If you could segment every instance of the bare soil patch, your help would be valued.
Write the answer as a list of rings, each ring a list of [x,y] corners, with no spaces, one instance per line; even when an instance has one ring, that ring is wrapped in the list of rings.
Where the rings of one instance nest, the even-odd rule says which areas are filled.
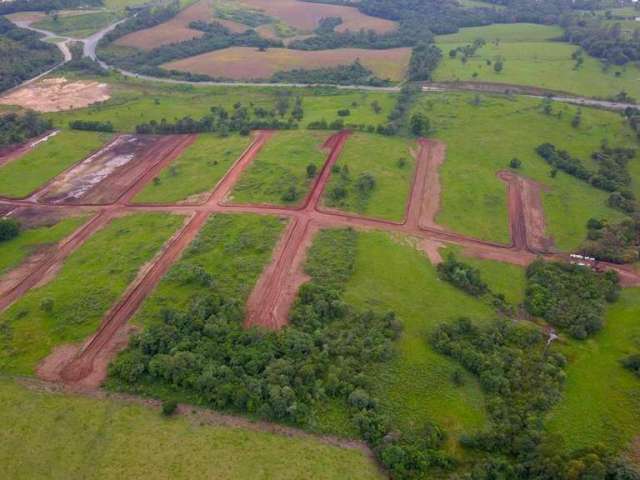
[[[401,80],[406,72],[411,53],[410,48],[399,48],[380,50],[373,50],[350,48],[314,51],[305,51],[275,48],[262,52],[250,47],[232,47],[225,49],[206,53],[164,64],[162,67],[169,70],[176,70],[238,80],[263,79],[269,78],[276,72],[297,69],[313,69],[350,64],[358,59],[378,77],[395,81]]]
[[[369,30],[374,30],[379,33],[389,32],[397,27],[395,22],[366,15],[360,12],[357,8],[345,6],[303,2],[296,0],[242,0],[242,3],[254,9],[261,10],[271,17],[276,17],[291,26],[303,31],[312,32],[319,24],[320,19],[328,17],[341,17],[344,22],[335,29],[339,31],[358,31],[362,29]]]
[[[40,201],[52,203],[81,204],[111,204],[118,200],[150,169],[177,152],[177,151],[190,136],[170,135],[164,136],[120,135],[106,146],[77,165],[59,176],[38,196]]]
[[[107,101],[110,97],[110,88],[109,84],[92,81],[77,81],[69,82],[64,77],[48,78],[25,86],[0,97],[0,104],[11,105],[16,105],[41,112],[54,112],[82,108],[98,102]]]
[[[210,2],[206,0],[202,0],[186,8],[180,12],[170,20],[154,27],[131,33],[122,37],[115,42],[118,45],[148,50],[164,45],[185,41],[200,37],[205,34],[203,32],[189,28],[191,22],[199,20],[207,22],[213,20],[213,10]]]

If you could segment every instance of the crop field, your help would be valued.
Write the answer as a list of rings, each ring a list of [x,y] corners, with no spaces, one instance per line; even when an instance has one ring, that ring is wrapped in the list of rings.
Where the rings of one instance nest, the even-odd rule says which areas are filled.
[[[640,327],[637,320],[640,309],[639,289],[630,289],[623,292],[620,300],[608,309],[605,328],[593,338],[582,342],[570,341],[560,348],[569,360],[565,390],[562,400],[549,416],[548,427],[552,432],[562,434],[565,440],[565,447],[569,449],[588,448],[600,443],[615,448],[626,449],[631,441],[637,438],[640,421],[640,384],[637,377],[622,368],[620,361],[623,357],[637,351],[640,344]]]
[[[462,29],[458,34],[439,36],[436,41],[443,52],[443,60],[433,76],[435,81],[466,81],[489,82],[539,87],[551,90],[602,98],[610,98],[623,91],[633,97],[640,97],[640,69],[631,64],[627,66],[612,66],[605,70],[600,61],[585,54],[583,64],[576,68],[576,61],[571,58],[577,47],[568,43],[549,40],[562,33],[559,28],[528,25],[505,25]],[[474,55],[463,61],[460,52],[454,59],[448,55],[451,50],[472,43],[477,37],[486,40],[487,44],[479,48]],[[503,61],[503,69],[499,73],[494,70],[495,62],[500,59]]]
[[[200,20],[204,21],[211,20],[213,16],[213,10],[210,3],[206,0],[201,0],[188,6],[181,11],[174,17],[168,21],[147,29],[140,30],[126,35],[118,39],[115,43],[120,46],[131,47],[145,50],[149,50],[164,45],[185,41],[202,36],[203,32],[189,28],[189,24],[193,21]]]
[[[350,64],[358,60],[378,77],[395,81],[401,80],[405,75],[411,53],[410,48],[399,48],[380,50],[372,50],[353,48],[342,48],[330,50],[306,51],[277,48],[270,48],[263,52],[251,47],[231,47],[223,50],[218,50],[170,62],[161,66],[168,70],[175,70],[208,75],[215,78],[227,78],[236,80],[267,79],[277,72],[298,69],[313,69]]]
[[[191,300],[205,293],[236,299],[242,304],[245,302],[257,279],[270,257],[284,226],[283,222],[274,217],[250,215],[239,215],[219,214],[211,217],[181,259],[172,268],[147,300],[133,321],[141,325],[147,325],[159,319],[162,311],[166,309],[181,311],[186,310]]]
[[[52,179],[66,169],[88,156],[92,152],[97,150],[109,140],[111,136],[106,134],[65,130],[35,148],[22,157],[0,167],[0,195],[11,197],[24,197]]]
[[[427,343],[428,335],[439,323],[454,320],[463,315],[477,319],[490,319],[493,314],[489,306],[462,293],[438,279],[435,269],[423,254],[419,253],[409,239],[400,237],[395,238],[383,233],[359,233],[355,272],[348,282],[345,299],[349,304],[381,311],[393,310],[403,325],[403,334],[397,344],[397,357],[376,372],[376,395],[380,400],[384,410],[402,425],[418,425],[426,421],[433,421],[445,427],[451,434],[450,449],[460,448],[455,440],[461,433],[477,430],[483,427],[485,420],[483,397],[475,380],[469,376],[462,387],[455,387],[450,378],[457,364],[434,352]]]
[[[137,214],[116,219],[92,237],[64,263],[59,272],[49,283],[28,293],[0,315],[3,348],[0,354],[0,370],[6,373],[32,374],[38,362],[59,345],[80,341],[95,331],[103,315],[136,276],[140,267],[153,258],[163,244],[184,221],[183,217],[163,214]]]
[[[266,144],[249,167],[240,178],[231,195],[230,201],[234,203],[281,204],[298,204],[305,198],[313,180],[307,173],[307,167],[313,163],[318,172],[326,155],[322,149],[323,142],[327,139],[327,134],[322,132],[296,131],[283,131],[275,134]]]
[[[206,134],[202,134],[182,155],[164,170],[149,184],[135,197],[134,201],[140,203],[168,203],[196,201],[212,189],[239,157],[249,143],[249,139],[240,136],[222,137]]]
[[[46,225],[29,228],[25,228],[19,237],[0,243],[0,275],[21,264],[26,258],[54,245],[61,240],[69,235],[81,225],[87,219],[82,216],[78,216],[63,219],[51,225]]]
[[[585,238],[587,221],[590,217],[616,219],[621,217],[620,213],[606,206],[607,194],[560,171],[554,179],[549,176],[550,167],[534,151],[540,143],[550,142],[580,158],[589,165],[591,153],[598,149],[603,139],[620,146],[633,144],[633,134],[619,115],[601,110],[581,108],[583,122],[577,129],[570,125],[577,108],[555,103],[553,115],[543,113],[539,100],[523,98],[511,99],[497,96],[481,95],[477,106],[473,94],[432,94],[421,99],[415,109],[426,114],[437,128],[431,135],[447,143],[447,157],[440,170],[443,187],[441,209],[436,221],[453,230],[484,239],[508,243],[507,208],[504,183],[495,176],[498,171],[506,168],[513,157],[522,160],[521,174],[544,184],[543,199],[547,233],[553,237],[557,247],[566,250],[574,248]],[[632,184],[634,192],[639,188],[638,181]],[[527,125],[526,131],[513,125]]]
[[[102,11],[98,12],[88,12],[75,15],[61,16],[56,18],[48,17],[33,24],[34,27],[50,31],[62,36],[66,36],[76,38],[84,38],[89,36],[118,20],[120,17],[117,13],[109,11]]]
[[[388,32],[396,28],[396,23],[391,21],[362,14],[357,8],[347,6],[316,3],[309,3],[298,0],[241,0],[240,6],[244,5],[263,12],[268,16],[276,18],[302,32],[313,32],[322,18],[333,17],[340,17],[343,23],[335,29],[339,31],[352,30],[350,31],[373,30],[379,33]]]
[[[260,466],[259,478],[336,480],[345,478],[345,471],[352,480],[371,480],[384,478],[376,465],[359,450],[332,446],[309,437],[291,437],[254,428],[208,420],[206,416],[165,419],[145,405],[114,399],[100,399],[40,390],[29,384],[25,386],[5,378],[0,380],[0,420],[5,426],[0,433],[0,474],[3,478],[60,479],[80,476],[87,479],[111,479],[152,477],[158,479],[199,479],[222,478],[230,480],[242,480],[256,475],[256,466]]]
[[[368,216],[397,221],[403,220],[414,173],[415,161],[415,145],[410,140],[358,133],[349,138],[332,174],[324,199],[325,206],[331,207]],[[369,173],[374,178],[375,186],[369,191],[363,191],[359,185],[361,177]],[[343,198],[336,193],[336,189],[344,189],[346,193]]]

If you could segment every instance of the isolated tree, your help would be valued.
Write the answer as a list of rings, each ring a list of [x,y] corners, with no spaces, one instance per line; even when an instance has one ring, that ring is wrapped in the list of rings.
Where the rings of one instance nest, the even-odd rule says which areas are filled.
[[[494,64],[494,71],[497,73],[503,72],[502,71],[504,67],[504,62],[502,59],[498,59]]]
[[[371,104],[372,110],[373,108],[374,113],[379,114],[382,110],[382,109],[378,101],[376,100],[374,100]]]
[[[410,123],[410,127],[413,134],[417,136],[423,136],[429,131],[430,127],[430,121],[423,113],[417,113],[411,116]]]
[[[571,123],[572,127],[577,128],[580,126],[581,122],[581,112],[579,108],[578,110],[573,118]]]
[[[510,164],[509,164],[512,169],[517,169],[521,168],[522,163],[519,159],[514,157],[510,162]]]
[[[315,164],[308,164],[306,168],[307,177],[309,178],[313,178],[316,174],[317,172],[317,168]]]

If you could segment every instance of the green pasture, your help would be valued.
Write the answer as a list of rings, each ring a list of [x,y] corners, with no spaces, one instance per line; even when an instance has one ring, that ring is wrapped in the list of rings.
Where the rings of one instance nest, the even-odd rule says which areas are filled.
[[[308,193],[310,188],[321,169],[326,155],[322,148],[323,143],[330,134],[322,131],[293,130],[276,132],[262,148],[253,161],[243,173],[232,191],[230,200],[235,203],[290,204],[298,204],[302,202]],[[314,177],[309,177],[306,170],[307,166],[312,164],[318,169]],[[287,197],[288,191],[294,191],[295,195]]]
[[[196,200],[198,196],[213,189],[250,143],[250,139],[238,136],[222,137],[211,134],[200,134],[197,139],[183,154],[164,170],[133,199],[138,203],[173,203],[183,201]]]
[[[551,178],[549,165],[534,151],[541,143],[550,142],[580,158],[591,168],[597,168],[590,156],[606,138],[612,146],[636,146],[635,136],[619,114],[590,108],[581,108],[582,122],[578,128],[572,127],[571,122],[578,108],[560,103],[553,103],[551,116],[544,113],[539,99],[456,93],[438,94],[422,96],[414,108],[414,112],[422,112],[430,118],[433,130],[432,136],[447,143],[446,158],[440,170],[442,186],[441,210],[436,220],[449,229],[483,239],[509,243],[508,215],[505,184],[496,177],[497,172],[508,167],[510,160],[515,157],[522,161],[522,167],[518,173],[543,183],[543,202],[547,234],[553,237],[558,248],[565,250],[577,247],[586,236],[586,221],[592,217],[615,220],[621,218],[621,213],[606,206],[608,194],[562,172]],[[640,191],[640,181],[636,175],[631,188],[636,192]],[[638,162],[634,159],[630,165],[630,172],[638,173]]]
[[[69,235],[78,228],[87,218],[83,216],[76,216],[63,219],[52,225],[48,225],[31,228],[25,228],[21,230],[19,236],[7,241],[0,242],[0,275],[21,264],[29,255],[36,254],[42,249],[55,244]]]
[[[635,288],[624,290],[618,302],[609,306],[604,329],[592,338],[582,341],[566,339],[558,347],[567,357],[569,361],[563,398],[550,415],[547,424],[549,430],[563,438],[567,449],[571,450],[590,447],[601,444],[616,450],[625,449],[640,433],[640,379],[622,367],[619,360],[630,354],[640,352],[640,326],[638,319],[640,312],[640,290]]]
[[[582,65],[578,66],[572,55],[578,48],[568,43],[550,40],[561,36],[562,30],[558,27],[523,24],[507,24],[462,29],[456,34],[438,36],[436,40],[443,53],[443,59],[433,76],[435,81],[471,81],[501,83],[537,87],[591,97],[610,98],[621,92],[625,92],[636,99],[640,95],[640,69],[634,65],[605,67],[600,61],[584,53]],[[488,42],[478,49],[473,56],[464,61],[460,51],[455,58],[450,58],[449,51],[464,46],[480,38]],[[497,73],[493,67],[500,58],[503,62],[503,70]]]
[[[478,384],[472,376],[465,374],[465,385],[458,387],[452,382],[451,375],[459,368],[454,361],[433,351],[428,344],[428,336],[439,324],[465,316],[480,320],[493,318],[493,310],[485,304],[439,280],[435,268],[421,252],[417,251],[411,239],[381,232],[359,233],[355,273],[348,282],[345,299],[350,304],[379,311],[394,311],[405,328],[397,345],[397,355],[391,362],[383,364],[375,374],[375,393],[384,411],[401,427],[419,427],[423,422],[434,421],[449,433],[449,450],[462,454],[457,441],[461,433],[477,431],[482,428],[486,420],[483,397]]]
[[[336,479],[367,480],[384,478],[376,464],[359,449],[345,449],[323,443],[311,437],[292,437],[235,426],[211,423],[196,416],[167,418],[146,406],[115,399],[99,399],[71,394],[45,392],[4,377],[0,382],[0,422],[4,425],[0,432],[0,477],[9,479],[58,480],[74,478],[112,480],[141,478],[202,480],[209,479],[243,480],[248,478],[290,480],[332,480]]]
[[[97,12],[90,12],[73,15],[62,15],[56,16],[52,15],[33,24],[34,27],[53,32],[58,35],[76,38],[85,38],[99,31],[118,20],[121,16],[114,12],[110,11],[99,11]]]
[[[349,137],[337,162],[337,166],[341,169],[348,167],[348,180],[345,184],[343,171],[333,172],[324,193],[324,203],[328,206],[373,217],[399,221],[404,219],[407,201],[409,196],[415,168],[414,153],[418,152],[416,142],[399,137],[389,137],[372,134],[356,133]],[[357,186],[358,178],[365,173],[371,174],[375,180],[375,185],[368,195],[362,195]],[[337,201],[332,193],[336,186],[344,184],[347,192],[343,199]]]
[[[134,322],[140,325],[146,325],[158,319],[161,312],[166,309],[186,310],[191,300],[208,293],[215,293],[227,298],[234,298],[244,304],[259,276],[271,258],[273,249],[284,226],[283,222],[272,216],[218,214],[210,218],[199,234],[180,259],[162,280],[151,296],[147,298],[140,311],[134,318]]]
[[[92,132],[64,130],[45,142],[38,145],[24,156],[0,167],[0,195],[11,197],[24,197],[71,166],[85,158],[105,144],[111,137],[111,135]]]
[[[184,217],[164,214],[137,214],[115,219],[102,230],[98,232],[68,258],[55,277],[43,286],[31,290],[0,315],[0,371],[20,374],[32,374],[38,362],[48,355],[58,345],[81,341],[94,332],[105,313],[135,278],[141,266],[153,258],[163,244],[184,221]]]

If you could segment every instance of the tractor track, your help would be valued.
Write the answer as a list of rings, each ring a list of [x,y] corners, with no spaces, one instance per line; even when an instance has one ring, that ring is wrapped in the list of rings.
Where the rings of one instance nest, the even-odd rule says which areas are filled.
[[[400,223],[322,208],[321,199],[331,175],[332,166],[336,163],[350,135],[349,131],[338,132],[327,139],[323,146],[328,152],[325,162],[309,192],[301,205],[289,208],[275,205],[237,204],[227,202],[228,196],[240,176],[274,133],[270,131],[257,131],[251,143],[218,183],[204,202],[189,204],[130,204],[136,194],[164,168],[171,164],[196,138],[192,135],[179,136],[157,161],[152,162],[110,202],[98,204],[88,203],[57,204],[38,201],[32,195],[24,199],[0,199],[0,209],[7,211],[21,207],[84,210],[97,212],[94,217],[59,245],[57,251],[39,264],[18,284],[0,298],[0,312],[39,283],[92,235],[117,216],[138,212],[163,212],[189,216],[190,220],[165,246],[155,259],[140,272],[138,277],[104,317],[99,328],[80,349],[73,347],[61,356],[55,352],[51,356],[56,368],[47,368],[45,359],[41,376],[81,388],[95,388],[105,379],[108,362],[127,343],[127,322],[165,274],[197,235],[209,216],[219,213],[248,213],[279,216],[288,220],[288,224],[274,251],[272,259],[257,282],[248,300],[245,325],[278,329],[287,324],[289,310],[301,285],[308,279],[303,270],[304,261],[315,234],[322,228],[352,228],[362,230],[383,230],[417,237],[430,258],[438,258],[437,250],[440,245],[451,244],[462,246],[467,254],[526,266],[539,255],[551,259],[566,259],[566,255],[552,252],[545,236],[539,185],[512,172],[499,172],[498,177],[507,184],[511,241],[507,244],[485,241],[449,231],[434,222],[439,208],[440,187],[438,170],[444,159],[446,146],[440,141],[419,139],[414,177],[407,201],[404,220]],[[640,285],[640,275],[630,268],[602,263],[605,267],[617,270],[624,286]]]

